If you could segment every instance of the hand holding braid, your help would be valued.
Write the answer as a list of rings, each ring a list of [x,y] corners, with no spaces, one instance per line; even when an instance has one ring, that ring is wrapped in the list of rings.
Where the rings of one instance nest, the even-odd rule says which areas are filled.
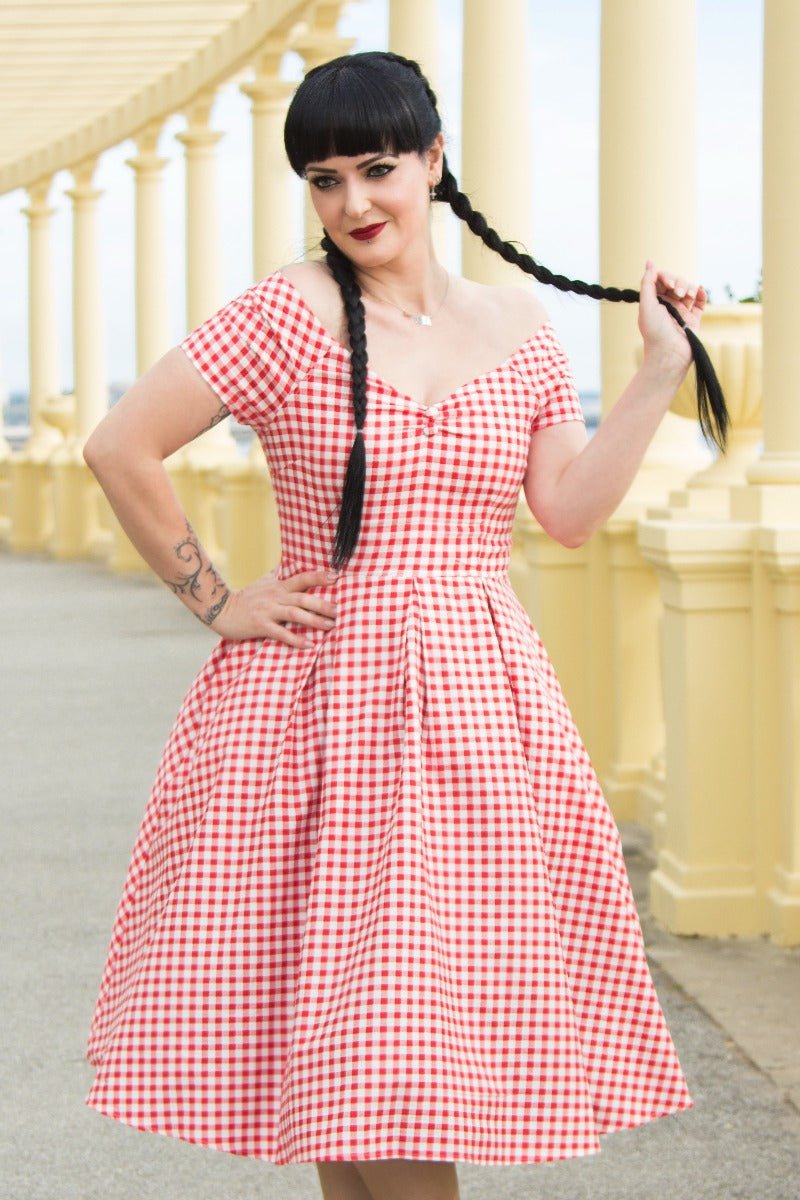
[[[561,290],[615,302],[638,303],[642,297],[639,291],[591,284],[554,274],[527,254],[520,253],[512,243],[502,241],[497,233],[489,227],[483,215],[473,210],[468,198],[458,189],[458,185],[445,162],[442,179],[434,198],[446,200],[456,214],[492,249],[496,251],[507,261],[513,263],[542,283],[554,286]],[[683,330],[690,347],[695,364],[699,423],[707,442],[716,444],[723,453],[726,449],[729,416],[722,391],[707,352],[694,331],[671,303],[662,297],[657,298]]]

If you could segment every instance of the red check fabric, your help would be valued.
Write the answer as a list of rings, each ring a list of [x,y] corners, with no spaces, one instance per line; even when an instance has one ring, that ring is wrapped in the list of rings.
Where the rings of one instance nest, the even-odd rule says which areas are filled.
[[[133,852],[109,947],[86,1053],[98,1070],[86,1104],[132,1126],[275,1163],[396,1158],[507,1165],[596,1154],[603,1135],[693,1106],[653,984],[617,829],[543,644],[508,581],[511,530],[533,430],[583,416],[567,358],[549,321],[496,368],[428,407],[370,373],[365,438],[368,475],[360,545],[337,581],[318,590],[337,598],[335,627],[304,630],[312,643],[303,650],[269,639],[219,640],[187,694],[168,739]],[[289,279],[278,271],[250,288],[188,335],[181,348],[238,420],[253,426],[263,446],[276,494],[282,541],[279,577],[328,564],[352,433],[348,352],[327,333]]]

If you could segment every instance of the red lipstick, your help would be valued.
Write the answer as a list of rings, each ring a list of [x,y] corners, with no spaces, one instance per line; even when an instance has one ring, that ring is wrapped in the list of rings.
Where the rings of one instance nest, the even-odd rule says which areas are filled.
[[[382,230],[386,222],[372,225],[360,229],[351,231],[351,235],[358,240],[370,240],[376,236]]]

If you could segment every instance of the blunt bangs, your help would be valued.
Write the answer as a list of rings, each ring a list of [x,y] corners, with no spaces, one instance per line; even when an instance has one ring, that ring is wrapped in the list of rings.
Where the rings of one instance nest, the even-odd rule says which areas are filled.
[[[346,55],[325,64],[309,73],[296,92],[289,106],[284,127],[284,144],[291,168],[302,178],[308,163],[319,162],[335,156],[354,156],[371,153],[423,153],[432,142],[441,125],[429,104],[424,90],[415,88],[416,81],[408,71],[377,56],[366,53],[362,55]],[[423,104],[414,93],[421,90]]]

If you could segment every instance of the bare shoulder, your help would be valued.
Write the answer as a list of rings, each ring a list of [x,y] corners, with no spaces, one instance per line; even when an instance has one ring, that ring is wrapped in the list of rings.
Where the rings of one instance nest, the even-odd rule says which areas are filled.
[[[489,321],[495,324],[498,330],[505,330],[505,339],[520,343],[531,337],[539,327],[551,320],[544,303],[529,288],[513,285],[488,285],[469,281],[467,285],[473,292],[473,296]]]
[[[520,323],[529,336],[550,320],[549,312],[535,293],[530,289],[513,285],[499,286],[494,289],[497,295],[496,300],[499,310],[509,319]]]
[[[288,264],[279,269],[281,275],[285,276],[295,287],[323,325],[330,329],[335,329],[341,324],[342,304],[339,288],[324,262],[311,259],[305,261]]]

